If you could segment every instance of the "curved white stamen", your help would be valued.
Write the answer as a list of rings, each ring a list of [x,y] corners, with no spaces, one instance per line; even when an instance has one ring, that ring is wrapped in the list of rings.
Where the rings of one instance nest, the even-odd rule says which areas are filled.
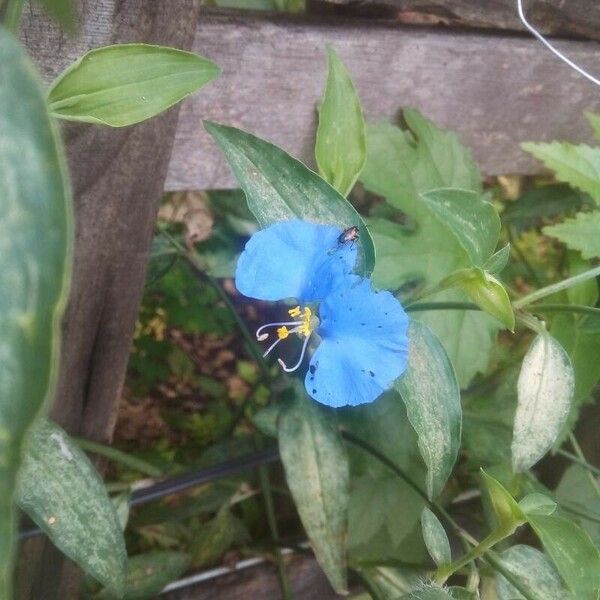
[[[270,327],[289,326],[297,326],[302,324],[302,321],[293,321],[289,322],[280,322],[268,323],[262,326],[257,329],[255,334],[258,341],[263,341],[268,338],[268,333],[264,334],[260,333],[265,329]]]
[[[263,358],[267,356],[284,338],[279,338],[274,342],[273,342],[269,348],[264,352],[263,357]]]
[[[302,347],[300,356],[296,364],[292,367],[287,367],[283,360],[280,358],[278,358],[278,362],[284,371],[289,373],[294,371],[299,368],[304,358],[309,340],[311,336],[309,334],[305,340]]]

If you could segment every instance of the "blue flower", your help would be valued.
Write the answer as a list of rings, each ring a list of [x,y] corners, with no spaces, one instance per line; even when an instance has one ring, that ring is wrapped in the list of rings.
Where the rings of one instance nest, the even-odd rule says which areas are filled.
[[[305,377],[305,386],[309,395],[318,402],[335,407],[372,402],[392,385],[406,368],[408,344],[407,336],[408,318],[398,300],[387,291],[374,292],[370,280],[352,274],[356,258],[356,243],[343,241],[341,228],[293,220],[277,223],[253,235],[237,263],[236,285],[241,294],[258,299],[274,301],[296,298],[299,304],[288,311],[291,321],[264,324],[256,333],[259,342],[269,338],[268,330],[276,328],[275,339],[264,353],[265,357],[283,340],[294,334],[304,341],[297,364],[289,367],[279,358],[279,363],[286,372],[294,371],[301,365],[310,342],[318,342]]]

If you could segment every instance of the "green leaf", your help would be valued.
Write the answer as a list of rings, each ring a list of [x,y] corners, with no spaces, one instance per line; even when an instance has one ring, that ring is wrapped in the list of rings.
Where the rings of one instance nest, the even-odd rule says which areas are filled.
[[[204,126],[219,145],[247,199],[248,206],[262,228],[279,221],[297,218],[344,227],[358,226],[360,231],[359,247],[363,254],[359,264],[367,274],[374,268],[375,252],[371,237],[362,219],[349,202],[317,174],[276,146],[241,130],[211,122],[205,122]]]
[[[217,561],[234,545],[249,541],[249,534],[242,521],[232,513],[228,502],[219,510],[216,517],[206,523],[192,543],[191,552],[193,567],[204,567]]]
[[[566,182],[579,189],[590,194],[595,201],[600,204],[600,147],[592,147],[585,145],[574,145],[566,142],[536,143],[522,143],[522,148],[530,153],[555,172],[556,178],[561,181]]]
[[[405,403],[409,420],[417,433],[419,449],[427,467],[427,491],[429,498],[433,498],[441,492],[454,466],[460,446],[461,426],[461,414],[460,393],[453,367],[438,339],[427,326],[412,319],[409,326],[409,359],[406,373],[395,385]]]
[[[580,251],[584,259],[600,257],[600,210],[595,212],[579,213],[573,218],[565,220],[561,223],[543,228],[543,232],[547,235],[554,237],[558,239],[571,249]]]
[[[70,277],[72,231],[70,194],[64,168],[64,159],[57,135],[49,118],[42,90],[31,64],[15,39],[0,25],[0,193],[0,270],[2,274],[2,286],[0,290],[0,336],[2,347],[0,355],[0,597],[11,598],[12,555],[14,550],[15,524],[12,499],[25,436],[35,417],[53,391],[58,353],[59,326]]]
[[[565,472],[555,492],[556,499],[563,511],[562,513],[577,521],[588,534],[597,547],[600,543],[600,498],[591,480],[591,475],[584,467],[577,465],[571,465]],[[590,515],[594,520],[587,519],[579,515],[575,516],[569,511],[571,507],[583,514]]]
[[[502,283],[492,275],[476,267],[469,269],[462,269],[448,277],[446,281],[450,284],[460,287],[474,303],[491,316],[497,319],[511,331],[514,331],[515,323],[515,317],[509,297]]]
[[[348,445],[352,477],[349,515],[349,528],[348,543],[352,560],[380,561],[393,558],[413,563],[427,556],[421,535],[420,516],[425,502],[414,490],[387,467],[363,450],[352,445]],[[346,428],[356,436],[368,443],[395,463],[414,481],[424,484],[426,473],[417,445],[417,437],[407,417],[405,405],[397,391],[389,391],[372,404],[340,410],[335,413]]]
[[[87,457],[56,424],[44,421],[36,424],[25,456],[16,497],[18,504],[49,537],[60,550],[101,583],[118,594],[123,590],[127,556],[121,526],[114,506],[109,498],[99,475]]]
[[[567,215],[586,207],[591,209],[595,206],[593,201],[588,195],[573,188],[567,184],[561,183],[541,185],[527,189],[519,199],[513,202],[507,203],[502,213],[502,224],[512,226],[517,233],[544,224],[550,219]]]
[[[64,27],[66,31],[71,33],[74,32],[76,23],[74,7],[73,8],[72,0],[37,0],[38,3],[59,23]]]
[[[588,535],[577,525],[571,521],[557,516],[528,515],[528,520],[563,579],[577,600],[597,600],[600,589],[600,554]]]
[[[510,244],[508,243],[495,253],[488,259],[486,261],[483,266],[484,270],[494,274],[498,274],[505,268],[508,263],[510,256]]]
[[[347,593],[346,570],[346,540],[349,498],[349,467],[345,448],[337,432],[327,422],[324,414],[303,394],[299,394],[294,401],[282,408],[279,420],[279,447],[287,481],[299,514],[317,559],[337,593]]]
[[[500,232],[500,219],[496,210],[492,204],[481,197],[479,193],[470,190],[445,188],[423,192],[421,196],[440,223],[449,229],[454,235],[469,257],[471,262],[475,266],[481,266],[494,252]]]
[[[522,585],[528,589],[530,596],[536,600],[573,600],[571,595],[565,588],[563,581],[551,562],[543,553],[536,549],[525,545],[516,545],[501,553],[500,559],[504,567],[518,579]],[[495,577],[498,600],[525,600],[523,596],[500,574],[496,572]]]
[[[423,537],[429,553],[437,566],[451,563],[451,553],[449,541],[446,533],[441,523],[434,513],[425,506],[421,516],[421,521]]]
[[[442,224],[420,194],[438,188],[451,187],[481,192],[480,175],[468,151],[459,144],[455,135],[442,131],[414,111],[405,111],[405,118],[412,131],[406,131],[386,123],[368,126],[367,162],[360,178],[368,190],[386,198],[389,203],[408,217],[408,228],[383,219],[370,219],[369,226],[377,248],[377,262],[373,275],[376,286],[397,290],[408,283],[418,282],[424,287],[432,287],[457,269],[472,266],[469,256],[450,229]],[[498,325],[494,319],[478,311],[429,311],[420,317],[438,336],[456,370],[461,386],[466,386],[476,373],[487,368]],[[465,301],[468,297],[459,290],[449,290],[431,297],[437,301]]]
[[[366,159],[366,135],[361,105],[350,75],[333,49],[329,45],[327,49],[328,63],[328,75],[326,87],[319,109],[319,122],[316,137],[315,157],[321,176],[345,197],[350,192],[364,166]]]
[[[527,515],[549,515],[554,513],[558,504],[546,495],[539,493],[530,493],[519,501],[519,505],[522,511]]]
[[[358,566],[354,565],[354,569],[360,573],[362,579],[368,584],[369,590],[374,592],[375,596],[369,595],[366,600],[397,600],[406,592],[413,590],[420,584],[422,579],[421,574],[416,568],[404,567],[398,567],[378,565],[372,566]],[[353,595],[352,600],[357,600]]]
[[[127,562],[127,576],[124,589],[124,595],[116,596],[106,590],[95,597],[104,600],[121,598],[125,600],[144,600],[159,595],[166,585],[180,576],[188,567],[190,560],[189,555],[179,552],[161,551],[132,556]]]
[[[525,515],[519,505],[504,487],[494,478],[481,469],[482,478],[491,503],[491,505],[497,520],[497,529],[502,531],[504,536],[511,534],[517,527],[525,522]]]
[[[523,360],[517,386],[518,402],[513,428],[512,457],[512,464],[514,472],[522,472],[534,465],[552,446],[568,417],[574,394],[574,372],[569,357],[559,343],[549,334],[544,333],[536,336]]]
[[[266,407],[256,412],[251,418],[253,423],[264,434],[273,437],[277,437],[278,433],[277,424],[281,408],[281,404],[271,404]]]
[[[600,116],[590,112],[584,112],[584,113],[590,124],[597,138],[600,140]]]
[[[566,292],[568,299],[571,304],[576,304],[590,306],[595,306],[599,297],[598,281],[594,278],[568,288]],[[577,275],[591,269],[594,265],[588,261],[581,258],[579,254],[575,252],[568,252],[568,263],[570,276]]]
[[[598,321],[597,317],[578,319],[575,315],[563,313],[557,315],[553,318],[551,330],[552,335],[561,345],[570,357],[575,377],[575,390],[572,408],[578,408],[584,401],[588,399],[594,388],[600,379],[600,362],[597,358],[600,354],[600,332],[593,327],[594,322]]]
[[[49,109],[54,116],[61,119],[121,127],[141,122],[166,110],[217,77],[221,71],[214,63],[196,54],[172,48],[136,43],[102,47],[91,50],[65,70],[53,83],[48,92]]]

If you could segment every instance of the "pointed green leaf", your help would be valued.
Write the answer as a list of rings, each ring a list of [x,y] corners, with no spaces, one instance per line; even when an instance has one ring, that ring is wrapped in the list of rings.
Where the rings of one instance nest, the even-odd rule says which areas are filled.
[[[74,444],[63,430],[53,423],[43,421],[36,424],[25,456],[16,497],[19,505],[49,537],[61,551],[81,566],[83,570],[116,593],[120,593],[124,585],[127,555],[120,522],[116,511],[97,472],[85,454]]]
[[[513,471],[518,472],[525,471],[536,463],[552,446],[567,419],[574,395],[574,374],[569,356],[555,339],[547,333],[536,336],[523,360],[517,386],[518,403],[513,426],[512,457]]]
[[[261,226],[265,227],[276,222],[296,218],[343,227],[358,226],[360,231],[359,246],[362,250],[361,266],[368,273],[373,269],[375,257],[372,239],[362,219],[349,202],[324,180],[300,162],[276,146],[255,136],[238,129],[210,122],[204,122],[205,127],[219,145],[247,199],[249,208]]]
[[[65,70],[53,83],[48,92],[49,109],[54,116],[61,119],[120,127],[134,124],[152,117],[169,108],[217,77],[221,71],[214,63],[193,53],[166,47],[134,43],[102,47],[91,50]]]
[[[502,530],[505,536],[513,532],[517,527],[525,522],[525,515],[521,508],[507,490],[494,478],[489,475],[482,469],[481,472],[483,481],[490,500],[495,515],[497,519],[497,529]]]
[[[44,95],[33,68],[17,41],[0,24],[0,215],[0,269],[2,280],[0,291],[0,337],[2,350],[0,354],[0,597],[11,598],[12,557],[14,545],[13,493],[25,434],[42,407],[44,399],[52,394],[59,341],[59,324],[69,281],[71,240],[72,236],[70,195],[64,169],[63,153],[48,115]]]
[[[493,274],[497,274],[501,272],[506,266],[509,260],[510,256],[510,244],[508,243],[491,256],[483,265],[483,269]]]
[[[441,523],[434,513],[426,507],[422,510],[421,522],[423,537],[429,553],[437,566],[451,563],[451,553],[449,541],[446,533]]]
[[[350,192],[364,166],[366,159],[366,135],[361,105],[350,75],[333,49],[329,46],[327,50],[328,62],[328,75],[326,87],[319,109],[319,122],[316,138],[315,157],[321,176],[345,197]]]
[[[564,518],[556,516],[529,515],[528,520],[563,579],[577,600],[597,600],[600,594],[600,554],[587,534],[578,525]]]
[[[464,269],[448,277],[448,281],[464,290],[471,300],[487,313],[505,325],[510,331],[514,331],[515,319],[511,302],[503,285],[492,274],[475,267],[470,269]]]
[[[72,0],[37,0],[38,3],[68,32],[72,33],[75,29],[76,21],[76,17]]]
[[[180,552],[162,551],[157,551],[130,557],[127,562],[127,576],[123,596],[116,596],[106,590],[94,597],[100,600],[145,600],[159,595],[166,585],[179,577],[188,567],[190,560],[189,555]]]
[[[282,408],[279,420],[279,447],[287,482],[316,557],[333,587],[339,593],[347,593],[346,572],[346,542],[349,494],[349,467],[345,448],[337,432],[327,423],[325,415],[302,393],[293,402]]]
[[[441,188],[422,193],[421,196],[429,208],[439,221],[452,232],[469,257],[471,262],[475,266],[481,266],[494,252],[500,232],[500,219],[496,210],[492,204],[484,199],[479,193],[469,190],[450,188]]]
[[[430,498],[437,496],[443,488],[453,468],[459,451],[462,419],[459,388],[453,368],[446,353],[437,338],[426,325],[415,320],[411,320],[409,328],[409,359],[406,373],[395,385],[405,403],[409,420],[418,435],[418,446],[428,470],[427,477],[427,493]]]
[[[530,597],[536,600],[573,600],[572,596],[565,587],[560,576],[551,562],[543,553],[536,549],[525,545],[516,545],[499,554],[502,565],[519,580],[521,584],[529,590]],[[525,600],[523,596],[500,574],[496,572],[495,577],[498,600]]]
[[[522,511],[527,515],[549,515],[554,513],[557,507],[557,503],[553,500],[544,494],[538,493],[530,493],[519,501],[519,505]]]
[[[595,201],[600,204],[600,147],[592,147],[585,145],[574,145],[566,142],[536,143],[522,143],[522,148],[530,153],[555,172],[556,178],[590,194]]]
[[[566,219],[562,222],[555,225],[544,227],[543,232],[547,235],[557,238],[569,248],[573,250],[577,250],[581,252],[583,258],[587,259],[600,257],[600,211],[581,213],[576,214],[574,218]]]

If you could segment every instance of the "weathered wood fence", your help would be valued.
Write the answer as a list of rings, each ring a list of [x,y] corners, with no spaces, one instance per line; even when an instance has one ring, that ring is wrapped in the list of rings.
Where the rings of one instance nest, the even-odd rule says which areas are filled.
[[[76,222],[75,268],[70,303],[65,317],[61,371],[52,416],[70,432],[104,442],[111,438],[145,272],[157,207],[163,190],[210,189],[235,186],[228,168],[202,126],[202,118],[240,126],[272,141],[311,164],[317,101],[322,91],[325,74],[324,44],[333,44],[354,77],[368,119],[393,119],[401,106],[414,106],[442,125],[455,130],[487,174],[536,173],[541,168],[519,149],[520,141],[562,139],[581,141],[592,139],[582,111],[600,111],[600,90],[568,68],[521,29],[513,0],[308,0],[309,15],[300,17],[259,13],[230,12],[198,7],[193,0],[82,0],[80,35],[70,40],[36,10],[27,9],[23,39],[47,82],[88,49],[111,43],[142,41],[192,49],[214,60],[224,70],[221,78],[160,118],[122,130],[80,125],[64,127],[75,198]],[[526,0],[527,13],[542,31],[563,36],[555,42],[574,60],[599,75],[600,4],[595,0]],[[75,580],[64,573],[70,569],[48,545],[27,543],[20,594],[24,598],[74,598]]]

